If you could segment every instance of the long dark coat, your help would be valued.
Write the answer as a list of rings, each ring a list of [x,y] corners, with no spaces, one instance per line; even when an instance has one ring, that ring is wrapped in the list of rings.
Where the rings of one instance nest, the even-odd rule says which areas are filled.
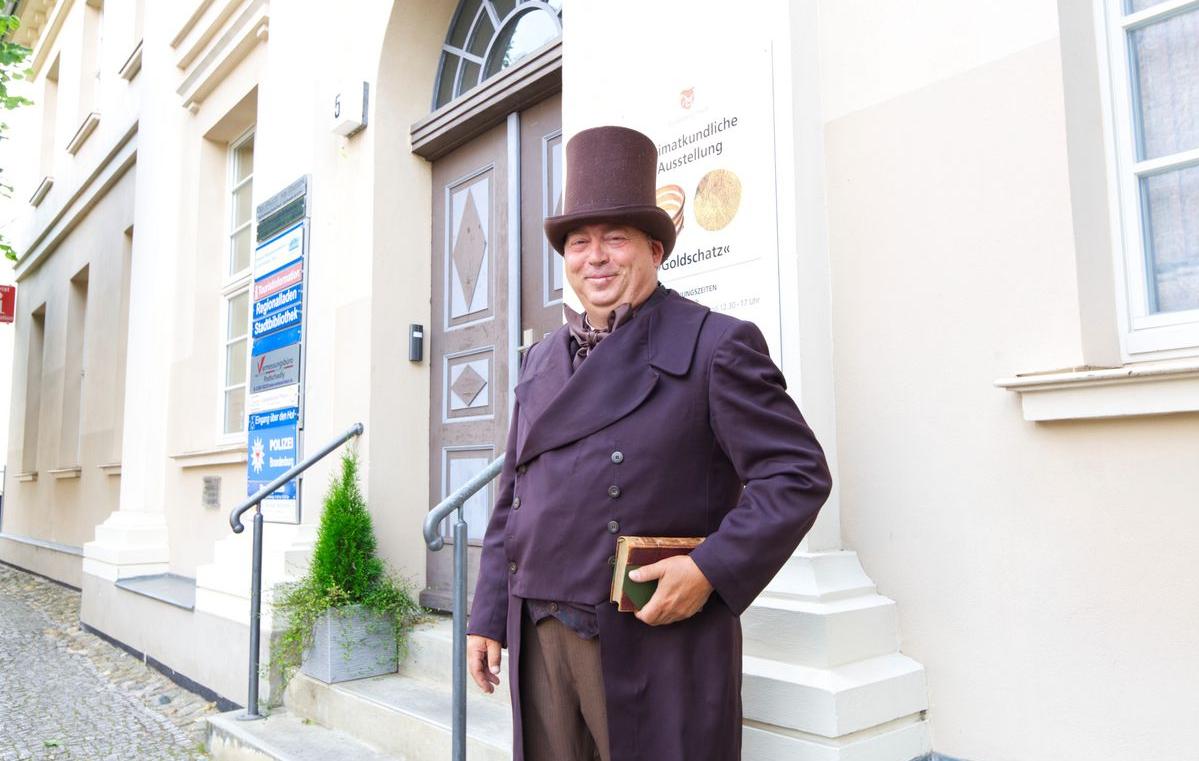
[[[524,745],[539,741],[522,735],[519,675],[521,597],[596,604],[612,761],[731,760],[740,758],[742,653],[739,617],[789,557],[813,523],[830,490],[831,480],[822,450],[793,401],[755,325],[717,313],[669,291],[600,343],[575,373],[571,371],[569,328],[562,326],[529,352],[519,385],[497,502],[486,532],[469,631],[506,644],[514,722],[514,759],[522,761]],[[702,610],[688,620],[651,628],[607,602],[617,535],[708,537],[692,556],[715,590]]]

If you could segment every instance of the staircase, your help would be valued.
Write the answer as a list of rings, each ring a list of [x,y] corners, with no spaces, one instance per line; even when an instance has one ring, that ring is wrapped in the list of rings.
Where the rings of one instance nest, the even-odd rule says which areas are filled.
[[[256,761],[263,758],[281,761],[330,761],[336,759],[382,761],[446,761],[451,755],[451,626],[448,617],[420,625],[413,631],[399,673],[330,685],[297,673],[284,692],[284,709],[274,709],[264,721],[238,721],[236,711],[209,719],[209,751],[217,761]],[[474,761],[510,761],[512,732],[505,663],[502,686],[491,695],[484,695],[471,682],[468,687],[468,757]]]
[[[921,665],[899,653],[895,604],[869,587],[842,598],[814,601],[764,593],[742,618],[744,634],[744,761],[908,761],[928,753],[925,677]],[[285,691],[285,708],[258,722],[240,722],[234,712],[210,719],[210,749],[216,760],[273,759],[280,761],[343,759],[446,761],[451,757],[451,620],[441,617],[414,630],[400,673],[329,686],[298,674]],[[507,680],[492,696],[484,695],[468,682],[468,756],[471,760],[510,761],[511,725]]]

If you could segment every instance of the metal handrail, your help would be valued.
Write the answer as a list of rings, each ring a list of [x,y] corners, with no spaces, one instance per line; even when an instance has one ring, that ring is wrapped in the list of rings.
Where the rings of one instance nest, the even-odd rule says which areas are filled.
[[[423,535],[428,548],[433,551],[438,551],[444,547],[444,539],[439,529],[440,522],[453,511],[461,508],[465,502],[499,474],[502,469],[505,455],[500,456],[433,508],[426,516],[423,526]]]
[[[258,711],[258,678],[260,634],[262,545],[263,517],[261,510],[261,502],[274,491],[317,462],[346,441],[363,433],[363,423],[356,423],[335,439],[263,487],[231,511],[229,520],[234,533],[241,533],[245,530],[240,517],[251,508],[256,508],[253,520],[253,542],[250,621],[249,676],[246,712],[237,718],[244,720],[253,720],[262,718]]]
[[[464,503],[497,476],[502,469],[505,457],[502,453],[498,458],[443,500],[426,515],[423,526],[424,539],[430,551],[439,551],[446,544],[438,525],[452,512],[458,512],[453,526],[454,548],[453,596],[453,708],[452,761],[465,761],[466,755],[466,589],[467,527],[462,511]]]

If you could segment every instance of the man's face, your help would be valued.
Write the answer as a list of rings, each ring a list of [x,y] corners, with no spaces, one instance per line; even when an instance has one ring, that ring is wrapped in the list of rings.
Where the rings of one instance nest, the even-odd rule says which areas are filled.
[[[595,319],[605,320],[609,311],[624,303],[639,304],[652,293],[657,284],[657,268],[662,262],[664,251],[662,244],[637,228],[613,224],[591,224],[573,230],[566,237],[563,253],[567,278],[595,325]]]

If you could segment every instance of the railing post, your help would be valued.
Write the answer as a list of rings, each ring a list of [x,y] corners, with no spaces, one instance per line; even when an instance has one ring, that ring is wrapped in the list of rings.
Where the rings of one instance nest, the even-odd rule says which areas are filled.
[[[435,506],[425,517],[423,524],[423,534],[427,547],[432,551],[440,551],[445,545],[444,522],[453,511],[456,519],[453,525],[454,563],[452,598],[453,602],[452,749],[452,761],[466,761],[466,678],[467,528],[463,510],[465,501],[482,489],[501,472],[505,457],[501,455]]]
[[[349,439],[362,434],[364,430],[362,423],[356,423],[335,439],[261,488],[257,492],[231,511],[229,521],[234,534],[240,534],[245,530],[240,517],[251,508],[255,509],[252,552],[252,561],[249,668],[246,711],[237,717],[242,720],[260,719],[258,696],[261,616],[263,519],[261,508],[262,500],[303,472]]]
[[[253,548],[251,594],[250,629],[250,643],[247,705],[245,714],[241,718],[248,721],[261,718],[258,705],[259,669],[261,592],[263,525],[264,520],[259,503],[256,508],[253,523]]]
[[[463,517],[462,506],[456,510],[456,520],[453,528],[454,544],[453,636],[454,652],[453,659],[453,712],[452,757],[454,761],[466,761],[466,664],[467,538],[467,524]]]

